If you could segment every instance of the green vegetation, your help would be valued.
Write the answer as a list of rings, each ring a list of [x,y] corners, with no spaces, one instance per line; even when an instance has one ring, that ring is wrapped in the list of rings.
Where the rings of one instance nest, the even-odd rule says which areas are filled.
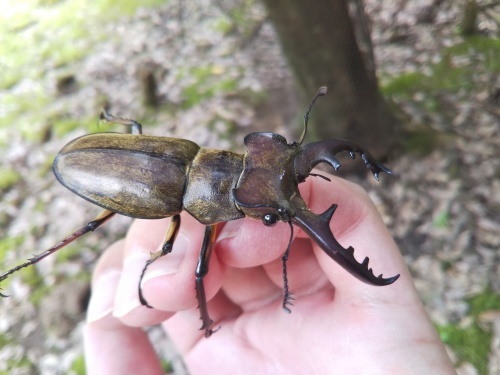
[[[474,324],[466,328],[461,328],[455,325],[449,325],[438,328],[439,333],[442,341],[450,346],[458,357],[460,363],[467,361],[471,363],[478,370],[481,375],[487,375],[487,359],[490,348],[491,334],[482,330],[477,324]]]
[[[0,191],[9,189],[10,187],[14,185],[21,180],[21,177],[18,172],[11,168],[5,167],[0,167]]]
[[[467,92],[477,86],[477,72],[488,75],[498,75],[500,71],[500,40],[479,36],[473,36],[467,38],[462,42],[442,50],[440,61],[430,66],[430,73],[412,72],[405,73],[397,77],[386,78],[382,77],[382,81],[386,81],[382,86],[383,94],[390,96],[400,96],[406,98],[410,98],[419,91],[434,100],[426,109],[440,109],[435,101],[438,94],[444,92],[456,93],[460,90]]]
[[[78,356],[72,364],[70,370],[71,370],[73,374],[80,375],[85,375],[86,373],[85,360],[83,355],[79,356],[79,358]]]
[[[50,88],[44,87],[44,77],[48,71],[75,63],[90,53],[97,42],[113,37],[102,25],[122,17],[134,14],[139,7],[146,7],[164,4],[162,0],[129,0],[119,2],[115,0],[98,0],[90,2],[82,0],[59,1],[55,0],[26,0],[21,2],[14,0],[2,0],[0,4],[0,72],[0,92],[2,96],[2,115],[0,119],[0,129],[15,126],[25,139],[36,142],[40,140],[40,135],[48,122],[47,115],[47,106],[53,99],[50,93]],[[67,121],[56,128],[58,134],[75,125]],[[0,146],[8,143],[8,132],[0,132]],[[22,82],[23,86],[14,93],[1,92],[12,88]]]
[[[22,244],[24,240],[24,236],[18,236],[14,237],[9,237],[1,238],[0,241],[0,262],[4,263],[5,254],[6,256],[7,252],[17,248],[18,246]]]
[[[168,361],[164,359],[160,359],[161,361],[161,366],[165,374],[170,374],[174,372],[174,369],[170,361]]]
[[[36,373],[33,365],[29,359],[29,358],[25,356],[19,359],[15,358],[8,358],[7,361],[7,367],[10,369],[14,369],[19,373],[27,373],[29,374]],[[1,375],[10,375],[13,373],[10,371],[3,372],[3,370],[0,374]],[[21,371],[25,368],[25,372]]]
[[[490,350],[492,334],[481,327],[478,323],[478,316],[485,311],[500,310],[500,296],[489,289],[484,292],[468,300],[470,308],[470,315],[473,320],[467,327],[461,327],[457,325],[449,325],[437,327],[442,341],[451,347],[457,356],[460,363],[465,362],[470,362],[478,370],[480,375],[487,375],[487,360]]]
[[[30,289],[29,299],[35,306],[39,306],[39,304],[43,297],[48,293],[49,289],[45,284],[43,278],[39,273],[36,267],[32,266],[23,269],[19,274],[23,283],[28,285]]]
[[[198,104],[202,101],[211,98],[217,93],[226,93],[234,90],[237,85],[236,78],[222,78],[223,68],[212,64],[208,64],[210,65],[193,67],[179,74],[179,78],[188,77],[194,82],[192,84],[184,88],[183,93],[185,100],[183,104],[184,109],[190,108]]]
[[[443,211],[435,217],[433,221],[433,226],[437,228],[442,229],[449,227],[450,216],[448,211]]]
[[[480,294],[473,297],[468,301],[470,305],[470,314],[475,317],[482,313],[486,311],[496,310],[500,310],[500,295],[496,293],[491,289],[487,289],[487,290]]]

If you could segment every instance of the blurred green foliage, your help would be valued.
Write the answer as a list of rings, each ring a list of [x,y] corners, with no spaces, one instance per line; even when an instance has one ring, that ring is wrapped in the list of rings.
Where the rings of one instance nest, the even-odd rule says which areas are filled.
[[[451,324],[437,327],[442,341],[451,347],[457,356],[460,363],[468,361],[478,370],[479,374],[484,375],[488,375],[487,360],[490,350],[492,337],[492,333],[478,324],[478,318],[480,314],[487,311],[500,310],[500,295],[492,290],[488,289],[481,293],[467,300],[469,304],[469,316],[472,320],[470,324],[465,327]]]

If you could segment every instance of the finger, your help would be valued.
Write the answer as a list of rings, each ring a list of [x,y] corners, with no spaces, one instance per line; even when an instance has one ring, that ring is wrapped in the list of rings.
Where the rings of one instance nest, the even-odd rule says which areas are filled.
[[[297,299],[304,295],[314,293],[326,286],[329,282],[320,266],[312,248],[312,244],[309,239],[297,238],[292,243],[287,263],[287,277],[289,292]],[[281,294],[280,301],[283,297],[284,280],[283,269],[282,259],[280,258],[263,266],[266,273],[275,285],[280,288]]]
[[[115,306],[115,300],[120,282],[123,277],[127,278],[128,275],[122,273],[123,267],[125,241],[121,240],[110,246],[102,255],[97,264],[92,277],[91,296],[87,313],[87,321],[105,329],[111,329],[122,325],[114,318]],[[144,311],[143,320],[149,322],[162,321],[168,317],[164,312]]]
[[[198,306],[195,290],[195,273],[204,233],[204,226],[188,215],[183,213],[179,232],[171,253],[156,260],[147,270],[143,279],[142,286],[143,294],[149,304],[158,310],[173,312]],[[128,324],[144,324],[141,320],[142,313],[137,291],[137,282],[146,262],[151,253],[160,249],[168,226],[168,220],[136,220],[130,230],[126,242],[126,256],[124,264],[124,273],[133,276],[136,280],[122,278],[119,285],[116,306],[120,319]],[[221,266],[213,252],[210,264],[210,272],[204,280],[207,298],[212,298],[220,287],[223,275]]]
[[[162,323],[168,334],[181,354],[181,355],[187,355],[195,345],[205,340],[205,331],[199,329],[200,325],[200,311],[196,308],[177,312],[172,318]],[[208,308],[210,315],[214,322],[213,329],[217,330],[209,341],[211,342],[218,337],[220,337],[220,333],[229,331],[231,326],[230,321],[234,320],[241,315],[242,312],[240,308],[227,298],[224,292],[220,291],[208,303]]]
[[[163,374],[161,366],[147,337],[143,330],[126,326],[112,315],[114,307],[114,298],[121,277],[124,254],[124,240],[112,244],[101,257],[97,265],[92,278],[92,295],[87,314],[87,323],[83,329],[84,337],[86,367],[88,374],[119,374],[130,373],[153,374]]]
[[[142,329],[129,327],[119,323],[112,329],[104,329],[95,324],[89,323],[83,328],[86,370],[88,374],[139,374],[158,375],[163,374],[163,370],[154,350],[146,334]]]
[[[276,282],[270,279],[266,271],[261,266],[256,267],[244,268],[227,267],[223,285],[223,290],[229,300],[241,308],[245,312],[256,310],[267,304],[272,303],[282,298],[282,288],[276,284]]]
[[[248,219],[226,222],[218,236],[216,243],[217,253],[222,262],[233,267],[244,268],[258,266],[269,262],[278,258],[283,254],[287,247],[290,235],[290,231],[289,226],[285,223],[279,223],[272,227],[265,227],[261,221]]]

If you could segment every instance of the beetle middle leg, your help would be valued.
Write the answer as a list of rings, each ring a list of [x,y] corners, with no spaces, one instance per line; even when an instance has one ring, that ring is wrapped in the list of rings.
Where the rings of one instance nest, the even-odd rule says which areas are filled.
[[[7,277],[23,268],[33,265],[37,263],[46,257],[63,248],[75,240],[87,233],[95,230],[104,224],[115,215],[115,213],[105,209],[93,220],[89,222],[83,227],[73,233],[50,248],[39,254],[33,255],[33,257],[28,259],[28,261],[13,268],[1,275],[0,276],[0,283],[7,278]],[[0,296],[7,297],[7,295],[0,293]]]
[[[138,285],[138,290],[139,300],[141,304],[147,307],[152,308],[144,297],[142,291],[142,281],[146,271],[150,264],[151,264],[157,259],[161,257],[170,253],[171,251],[179,230],[181,221],[179,214],[172,216],[171,222],[167,231],[164,242],[161,249],[151,254],[150,259],[146,263],[141,273]]]
[[[196,276],[196,292],[198,303],[198,307],[200,311],[200,318],[202,321],[202,326],[199,330],[205,330],[205,337],[210,337],[215,331],[211,329],[213,322],[208,313],[207,302],[203,279],[207,274],[209,270],[209,263],[213,247],[216,237],[216,225],[208,225],[205,230],[205,234],[195,274]]]

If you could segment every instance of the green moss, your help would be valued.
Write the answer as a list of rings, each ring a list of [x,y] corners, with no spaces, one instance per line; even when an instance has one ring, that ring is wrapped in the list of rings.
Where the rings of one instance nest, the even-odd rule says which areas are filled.
[[[220,18],[216,20],[215,20],[213,26],[215,30],[222,33],[223,34],[229,34],[233,29],[233,23],[231,22],[226,18]]]
[[[9,189],[10,188],[21,180],[21,175],[15,170],[11,168],[5,167],[0,167],[0,191]]]
[[[55,136],[55,137],[60,138],[64,135],[78,128],[82,128],[82,123],[77,119],[73,118],[69,118],[65,118],[59,119],[55,121],[52,125],[52,129]]]
[[[186,79],[183,77],[188,77],[195,82],[183,89],[184,101],[182,107],[185,109],[190,108],[198,104],[202,101],[210,98],[219,93],[225,93],[233,91],[237,86],[236,78],[222,79],[222,71],[219,66],[212,64],[207,64],[209,65],[195,67],[179,72],[177,76],[179,80]]]
[[[76,358],[72,364],[70,369],[74,374],[79,375],[85,375],[86,373],[85,360],[83,355],[80,355],[80,356]]]
[[[47,295],[49,291],[49,287],[45,285],[44,281],[42,277],[38,272],[35,266],[28,266],[18,273],[23,283],[27,284],[29,287],[31,292],[29,295],[29,299],[35,306],[39,306],[41,300]]]
[[[0,239],[0,260],[3,264],[7,252],[11,251],[15,249],[22,244],[25,238],[24,236],[16,236],[14,237],[7,237]]]
[[[164,359],[161,359],[161,366],[165,374],[169,374],[174,373],[174,369],[171,362]]]
[[[200,103],[201,101],[209,99],[213,97],[217,93],[230,91],[236,87],[236,82],[233,80],[225,80],[223,81],[215,82],[212,84],[203,86],[199,84],[194,84],[187,87],[183,90],[183,94],[185,98],[182,107],[185,109],[193,107]]]
[[[434,227],[441,229],[443,229],[449,227],[450,216],[448,211],[444,211],[440,213],[434,218],[433,223]]]
[[[61,263],[78,258],[80,254],[81,245],[78,245],[74,243],[72,243],[66,246],[55,254],[58,263]]]
[[[10,375],[13,373],[22,373],[35,374],[37,372],[29,358],[24,355],[21,359],[13,358],[8,358],[6,362],[6,366],[9,370],[4,372],[0,372],[0,375]],[[27,369],[24,372],[23,369]]]
[[[500,310],[500,295],[492,290],[488,289],[480,294],[473,297],[468,300],[470,307],[470,314],[475,317],[476,317],[483,312],[493,310]]]
[[[476,323],[467,328],[461,328],[455,325],[449,325],[438,327],[438,331],[442,341],[451,347],[456,355],[460,363],[465,362],[470,362],[478,371],[482,375],[487,375],[487,360],[490,349],[492,334],[482,330]]]
[[[382,92],[386,95],[404,95],[411,94],[421,87],[423,82],[428,78],[422,74],[418,72],[411,72],[409,73],[405,73],[399,76],[393,78],[381,87]]]
[[[47,121],[47,105],[54,100],[43,86],[46,71],[76,62],[86,56],[99,41],[110,37],[105,28],[99,27],[102,23],[112,21],[121,17],[132,15],[139,7],[150,7],[163,4],[161,0],[129,0],[125,1],[109,0],[98,0],[90,2],[79,0],[58,1],[54,0],[1,0],[0,5],[0,80],[0,89],[8,89],[24,80],[31,83],[25,91],[19,91],[14,94],[2,93],[2,116],[0,116],[0,128],[17,127],[26,140],[37,142]],[[76,125],[67,123],[60,125],[63,130]],[[0,144],[6,145],[9,141],[0,136]]]
[[[100,0],[96,2],[100,12],[111,15],[115,14],[122,15],[133,15],[139,8],[152,7],[161,5],[165,4],[165,0],[127,0],[123,1],[111,0]]]
[[[6,345],[11,341],[6,335],[2,334],[0,334],[0,348],[2,348]]]
[[[481,36],[472,36],[465,39],[461,42],[442,50],[440,61],[427,67],[431,71],[427,73],[415,72],[404,73],[399,76],[390,78],[382,77],[381,91],[386,95],[397,96],[404,98],[413,98],[414,94],[419,93],[425,95],[422,104],[425,110],[431,112],[439,112],[441,108],[439,97],[441,93],[448,92],[455,94],[460,90],[470,92],[477,87],[478,73],[495,75],[500,72],[500,40]]]
[[[52,170],[52,166],[55,155],[52,155],[54,156],[49,157],[43,161],[43,162],[40,167],[39,167],[37,172],[39,177],[43,177],[50,173]]]
[[[491,289],[487,289],[482,293],[477,295],[467,300],[470,307],[469,315],[472,317],[473,321],[471,325],[465,328],[460,327],[456,325],[449,325],[438,327],[438,331],[443,342],[449,345],[457,356],[460,363],[465,362],[470,362],[478,370],[481,375],[487,375],[487,360],[490,350],[492,334],[479,326],[477,322],[477,317],[484,312],[494,310],[500,310],[500,296]]]

